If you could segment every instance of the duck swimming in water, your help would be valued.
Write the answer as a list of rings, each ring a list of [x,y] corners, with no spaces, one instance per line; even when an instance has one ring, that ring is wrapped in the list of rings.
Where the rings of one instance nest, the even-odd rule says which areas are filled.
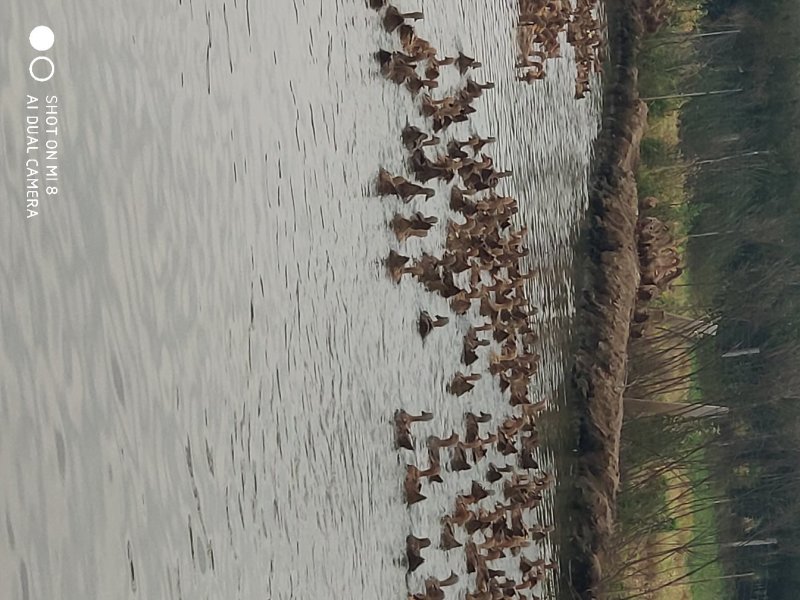
[[[428,469],[422,470],[413,465],[406,465],[407,475],[417,480],[423,477],[427,477],[429,481],[433,482],[433,481],[441,483],[443,482],[440,476],[441,469],[438,460],[434,460]]]
[[[421,549],[429,547],[431,543],[428,538],[418,538],[410,534],[406,539],[406,554],[408,570],[410,572],[415,571],[424,561],[421,555]]]
[[[436,328],[445,326],[449,322],[449,318],[436,315],[436,319],[434,319],[425,311],[421,311],[418,322],[418,330],[420,335],[423,339],[426,337]]]
[[[474,351],[480,346],[487,346],[491,343],[487,340],[482,340],[477,337],[477,331],[474,327],[470,327],[465,336],[463,344],[462,361],[464,364],[468,366],[474,363],[477,359],[477,353]]]
[[[460,73],[463,75],[470,69],[474,69],[478,68],[483,65],[475,59],[465,55],[459,51],[458,56],[455,60],[455,64],[458,68]]]
[[[467,573],[475,573],[478,567],[484,563],[483,558],[481,557],[476,544],[470,540],[465,546]]]
[[[458,577],[452,570],[449,577],[443,580],[439,580],[433,577],[430,577],[425,580],[425,591],[424,595],[416,594],[411,597],[415,600],[444,600],[445,595],[442,587],[453,585],[458,582]]]
[[[502,478],[504,473],[511,473],[514,469],[510,466],[506,465],[503,467],[497,467],[494,463],[490,463],[487,476],[487,480],[493,483],[498,481]]]
[[[414,75],[407,78],[406,83],[406,87],[412,94],[412,96],[416,96],[424,86],[428,90],[438,87],[438,82],[434,79],[428,78],[424,79]]]
[[[417,64],[414,58],[401,52],[391,52],[384,50],[380,50],[374,55],[380,64],[381,73],[388,79],[397,85],[401,85],[411,78],[417,77],[416,70]]]
[[[412,152],[420,149],[425,146],[432,146],[438,144],[440,140],[438,137],[428,134],[416,127],[411,125],[406,125],[401,135],[402,142],[407,149]]]
[[[418,195],[424,195],[427,199],[436,194],[433,189],[424,187],[413,183],[401,176],[394,176],[381,167],[378,174],[377,190],[380,195],[396,195],[401,198],[404,202],[408,202],[414,197]]]
[[[397,213],[392,220],[390,225],[399,241],[404,241],[411,237],[425,237],[433,226],[438,220],[435,216],[428,217],[419,212],[417,212],[409,218],[404,217]]]
[[[407,505],[411,505],[426,499],[426,496],[421,494],[421,484],[419,481],[418,473],[408,468],[404,483],[404,488]]]
[[[440,539],[440,548],[447,551],[462,546],[462,545],[455,537],[452,523],[447,522],[442,525],[442,531]]]
[[[450,465],[451,470],[458,472],[468,470],[472,468],[467,459],[466,452],[464,448],[460,446],[456,446],[452,451]]]
[[[436,436],[430,436],[428,439],[428,448],[436,450],[446,447],[453,447],[458,443],[459,437],[457,433],[453,432],[448,438],[440,438]]]
[[[402,447],[408,449],[413,450],[413,446],[410,435],[410,427],[412,423],[430,421],[433,419],[433,413],[423,411],[420,415],[412,415],[401,409],[396,412],[394,418],[396,442],[398,447]]]
[[[478,381],[482,376],[479,374],[475,374],[465,375],[461,372],[457,372],[447,387],[447,391],[456,396],[460,396],[470,391],[474,388],[474,382]]]
[[[394,5],[389,5],[384,15],[383,21],[383,25],[387,32],[392,33],[399,27],[404,24],[406,19],[420,20],[424,18],[423,12],[418,11],[406,13],[401,13]]]
[[[449,205],[452,210],[459,212],[466,216],[474,215],[477,211],[475,203],[467,198],[466,196],[476,193],[474,189],[464,190],[455,185],[451,190],[450,203]]]
[[[410,261],[409,257],[402,255],[393,250],[391,250],[388,257],[384,263],[390,276],[395,282],[399,282],[406,264]]]
[[[471,489],[470,494],[466,497],[470,502],[475,503],[487,497],[494,493],[487,490],[477,482],[473,480],[471,485]]]

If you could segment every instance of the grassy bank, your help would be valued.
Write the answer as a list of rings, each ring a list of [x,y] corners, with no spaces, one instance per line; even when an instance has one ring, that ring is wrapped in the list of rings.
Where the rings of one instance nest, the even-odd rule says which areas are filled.
[[[691,425],[679,424],[674,438],[666,438],[648,453],[632,447],[636,442],[637,428],[647,431],[653,425],[629,420],[623,429],[621,507],[617,581],[606,584],[614,598],[646,597],[656,600],[683,600],[727,597],[730,593],[720,562],[715,506],[704,451],[693,452],[689,461],[679,459],[691,444],[702,446],[704,442]],[[647,125],[641,144],[636,180],[639,198],[657,197],[658,205],[646,213],[670,225],[681,255],[686,253],[686,238],[698,210],[690,203],[693,165],[684,155],[681,145],[681,118],[687,99],[670,98],[649,101]],[[687,41],[706,14],[698,0],[673,0],[662,5],[666,21],[657,32],[644,32],[637,58],[639,94],[644,98],[666,96],[687,90],[702,70],[694,46]],[[682,382],[678,385],[632,387],[632,394],[666,403],[703,401],[693,380],[699,366],[693,349],[675,336],[660,334],[630,345],[631,366],[643,379]],[[651,304],[674,315],[691,315],[698,301],[691,286],[691,272],[687,271],[670,290]],[[642,519],[653,519],[653,527],[641,528]],[[637,483],[643,479],[649,482],[645,487]]]
[[[662,202],[654,213],[691,237],[683,246],[688,268],[678,287],[659,301],[663,309],[697,318],[710,315],[717,325],[717,336],[693,347],[688,400],[723,404],[731,408],[731,416],[719,422],[716,444],[697,456],[703,460],[684,469],[688,488],[693,495],[694,514],[676,529],[691,531],[696,543],[682,565],[693,598],[796,598],[798,563],[795,541],[800,537],[797,431],[800,420],[796,389],[800,384],[794,366],[800,356],[800,257],[795,240],[800,224],[797,136],[793,136],[800,105],[800,53],[794,43],[800,18],[793,3],[786,0],[709,0],[698,14],[706,31],[735,31],[712,42],[668,45],[664,31],[644,40],[639,64],[641,92],[644,97],[694,90],[739,89],[739,93],[691,100],[679,99],[652,101],[637,180],[640,194],[657,196]],[[687,585],[674,585],[654,594],[653,598],[671,598]],[[732,547],[721,542],[757,540],[763,545]],[[748,348],[752,354],[726,359],[727,352]],[[675,573],[665,569],[660,576],[665,581]]]

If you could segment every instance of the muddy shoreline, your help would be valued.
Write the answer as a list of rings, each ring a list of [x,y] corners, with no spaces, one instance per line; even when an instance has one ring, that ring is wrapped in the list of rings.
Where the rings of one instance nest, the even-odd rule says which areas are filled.
[[[610,51],[604,93],[603,127],[596,143],[596,160],[590,184],[588,213],[583,232],[582,246],[585,250],[583,288],[578,290],[579,303],[576,353],[571,380],[578,415],[578,454],[573,504],[580,519],[571,541],[573,546],[568,585],[574,596],[583,600],[603,597],[604,575],[610,561],[609,544],[615,525],[617,495],[620,483],[619,454],[623,412],[622,401],[627,369],[629,329],[640,277],[634,229],[638,218],[638,199],[635,175],[640,143],[647,122],[647,108],[638,96],[638,74],[634,65],[642,28],[636,0],[611,0],[607,3],[608,35]]]

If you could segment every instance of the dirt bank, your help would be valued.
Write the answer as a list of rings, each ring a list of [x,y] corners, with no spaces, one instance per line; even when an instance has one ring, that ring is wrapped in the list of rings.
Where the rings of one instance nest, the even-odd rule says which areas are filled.
[[[619,0],[608,3],[610,56],[604,100],[603,126],[596,148],[596,162],[592,178],[585,238],[587,252],[585,285],[580,300],[579,346],[572,376],[580,412],[578,473],[575,506],[583,517],[575,536],[576,556],[573,561],[570,585],[576,596],[585,599],[602,597],[603,571],[607,561],[608,542],[614,528],[619,477],[619,454],[623,412],[622,399],[626,376],[629,330],[639,279],[635,235],[638,207],[635,171],[639,156],[639,146],[646,124],[647,108],[639,99],[637,89],[636,50],[642,29],[635,0]]]

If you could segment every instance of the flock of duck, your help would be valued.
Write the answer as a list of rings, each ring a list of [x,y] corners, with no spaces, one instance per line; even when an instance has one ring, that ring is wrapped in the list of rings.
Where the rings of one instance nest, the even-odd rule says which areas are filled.
[[[466,574],[473,574],[465,600],[536,599],[535,592],[557,565],[542,558],[539,545],[554,528],[525,521],[543,500],[543,493],[554,484],[552,476],[541,470],[536,455],[539,442],[537,419],[547,401],[533,398],[529,389],[541,359],[534,349],[537,337],[531,318],[536,312],[526,295],[526,283],[537,274],[522,265],[530,250],[524,245],[528,228],[516,228],[513,222],[518,210],[517,200],[497,193],[498,184],[513,172],[499,169],[485,150],[496,138],[473,135],[466,140],[445,139],[448,126],[468,120],[477,99],[495,84],[476,82],[471,76],[481,65],[477,60],[462,53],[455,57],[440,57],[436,48],[417,34],[410,22],[424,18],[421,12],[402,13],[384,0],[368,0],[371,7],[381,12],[383,27],[398,38],[399,49],[376,53],[383,77],[400,86],[405,86],[414,97],[430,131],[407,124],[401,137],[408,154],[409,177],[379,169],[376,186],[379,195],[396,197],[407,203],[418,197],[426,201],[438,193],[426,184],[433,180],[449,183],[449,206],[455,217],[447,220],[443,252],[438,256],[428,253],[412,258],[392,249],[384,264],[395,283],[410,277],[432,293],[447,299],[454,315],[480,315],[482,322],[472,324],[464,336],[461,357],[464,369],[452,375],[446,391],[457,398],[469,393],[484,375],[476,365],[481,361],[510,403],[510,415],[494,420],[491,414],[465,412],[463,433],[454,431],[447,437],[428,436],[423,452],[428,457],[424,465],[407,464],[404,484],[405,500],[409,506],[426,500],[426,495],[449,474],[470,471],[473,476],[469,491],[453,498],[451,510],[442,516],[437,546],[446,553],[463,552]],[[397,213],[389,224],[400,243],[414,237],[426,237],[440,220],[417,210],[409,216]],[[415,452],[415,436],[421,423],[433,420],[433,413],[412,414],[399,409],[393,417],[397,450]],[[465,574],[452,572],[444,579],[426,578],[423,591],[409,593],[408,600],[444,600],[444,588],[457,583]],[[408,572],[414,571],[424,562],[425,549],[434,544],[429,537],[407,536],[406,553]],[[457,68],[462,78],[457,90],[437,98],[440,68]],[[417,329],[423,338],[451,322],[449,317],[421,312]],[[494,563],[502,558],[515,560],[513,570]],[[503,458],[490,463],[487,453]]]
[[[575,50],[577,67],[575,97],[580,100],[590,91],[590,77],[593,72],[601,72],[604,58],[604,41],[600,34],[601,28],[596,16],[599,0],[577,0],[574,7],[569,0],[519,0],[520,11],[517,37],[520,54],[516,67],[522,70],[517,79],[531,83],[546,76],[546,60],[558,58],[562,55],[558,34],[565,31],[567,41]]]

